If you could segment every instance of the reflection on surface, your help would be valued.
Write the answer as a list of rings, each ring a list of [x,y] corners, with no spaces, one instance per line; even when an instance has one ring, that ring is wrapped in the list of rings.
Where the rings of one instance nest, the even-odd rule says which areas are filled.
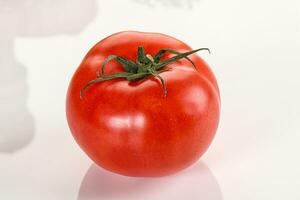
[[[109,172],[93,164],[91,166],[87,172],[81,184],[78,200],[95,200],[93,199],[102,200],[100,199],[107,200],[130,200],[140,199],[147,200],[180,200],[185,199],[192,200],[196,199],[213,200],[221,200],[222,196],[220,188],[216,180],[210,170],[202,161],[193,166],[177,174],[170,176],[158,178],[140,178],[123,176]]]
[[[185,7],[192,8],[194,3],[200,0],[132,0],[138,3],[140,3],[147,6],[153,6],[160,5],[166,7]]]
[[[26,75],[27,70],[24,65],[20,64],[15,57],[14,45],[16,38],[32,36],[36,37],[53,35],[58,34],[72,34],[77,33],[85,27],[95,15],[96,11],[96,4],[95,0],[86,1],[82,0],[28,0],[16,1],[0,0],[0,91],[0,121],[0,152],[15,152],[26,146],[32,140],[34,133],[34,123],[26,104],[27,104],[28,89]]]

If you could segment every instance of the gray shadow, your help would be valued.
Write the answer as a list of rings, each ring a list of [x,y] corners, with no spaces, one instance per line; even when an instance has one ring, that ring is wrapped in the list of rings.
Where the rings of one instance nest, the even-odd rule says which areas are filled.
[[[24,0],[20,1],[0,0],[0,91],[0,152],[7,153],[11,153],[19,151],[30,143],[34,137],[34,120],[27,106],[27,98],[29,93],[29,89],[27,83],[27,71],[26,66],[18,62],[15,54],[14,45],[16,38],[23,37],[47,37],[60,34],[76,34],[83,30],[90,21],[96,16],[96,0],[83,1],[85,0]]]
[[[9,153],[13,153],[21,149],[27,145],[33,139],[34,131],[34,124],[33,119],[27,107],[28,86],[26,82],[26,68],[19,63],[12,59],[9,62],[3,63],[4,60],[3,57],[5,54],[4,50],[1,45],[0,50],[0,111],[1,109],[0,116],[0,152]]]
[[[189,9],[193,8],[194,4],[200,0],[133,0],[134,2],[142,4],[149,7],[154,7],[158,6],[174,8],[189,8]]]
[[[177,200],[187,199],[192,200],[200,199],[211,200],[223,200],[221,190],[216,179],[210,170],[203,162],[199,162],[191,167],[171,176],[156,178],[150,178],[128,177],[112,173],[101,168],[94,164],[91,165],[83,179],[79,191],[78,200],[130,200],[140,199],[147,200],[164,200],[168,199]]]

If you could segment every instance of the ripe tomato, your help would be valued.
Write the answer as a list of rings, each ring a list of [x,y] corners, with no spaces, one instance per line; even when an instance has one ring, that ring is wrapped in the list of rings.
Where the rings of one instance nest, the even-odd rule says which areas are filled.
[[[68,91],[66,107],[68,123],[75,140],[93,161],[104,168],[117,173],[130,176],[161,176],[176,172],[192,164],[206,151],[214,136],[218,125],[220,108],[219,92],[216,80],[208,65],[184,43],[172,37],[157,33],[129,32],[120,32],[103,39],[92,48],[85,57],[71,80]],[[168,62],[172,58],[179,57],[178,53],[191,52],[178,59]],[[162,49],[172,49],[167,51],[161,51],[159,56],[155,55]],[[102,75],[100,67],[105,65],[105,69]],[[163,71],[159,66],[165,61]],[[111,74],[122,74],[112,78]]]

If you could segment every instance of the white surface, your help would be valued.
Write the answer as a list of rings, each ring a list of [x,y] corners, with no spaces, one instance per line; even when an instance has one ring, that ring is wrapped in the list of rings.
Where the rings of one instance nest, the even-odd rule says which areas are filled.
[[[118,1],[84,0],[0,0],[0,199],[45,200],[84,200],[93,197],[100,199],[188,199],[225,200],[280,199],[300,200],[300,162],[299,157],[300,126],[300,4],[298,0],[275,1],[267,0],[253,0],[249,1],[231,0],[224,1],[210,0],[154,0],[150,1],[136,0]],[[68,83],[74,71],[89,48],[103,37],[122,30],[133,30],[163,32],[183,40],[194,48],[203,47],[211,47],[212,55],[201,54],[211,66],[218,79],[222,96],[222,116],[220,126],[215,139],[209,150],[199,163],[175,176],[156,180],[128,178],[115,175],[97,168],[79,148],[72,138],[65,119],[65,96]]]

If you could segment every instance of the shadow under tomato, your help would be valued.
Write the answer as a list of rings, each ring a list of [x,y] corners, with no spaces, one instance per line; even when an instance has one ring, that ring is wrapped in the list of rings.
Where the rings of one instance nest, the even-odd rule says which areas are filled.
[[[94,164],[91,165],[82,181],[79,192],[78,200],[108,200],[112,199],[123,200],[133,200],[137,199],[150,200],[168,200],[166,199],[179,200],[185,199],[192,200],[196,199],[215,200],[222,200],[222,193],[217,181],[210,170],[203,162],[199,162],[191,167],[176,174],[170,176],[155,178],[128,177],[112,173],[101,168]]]

